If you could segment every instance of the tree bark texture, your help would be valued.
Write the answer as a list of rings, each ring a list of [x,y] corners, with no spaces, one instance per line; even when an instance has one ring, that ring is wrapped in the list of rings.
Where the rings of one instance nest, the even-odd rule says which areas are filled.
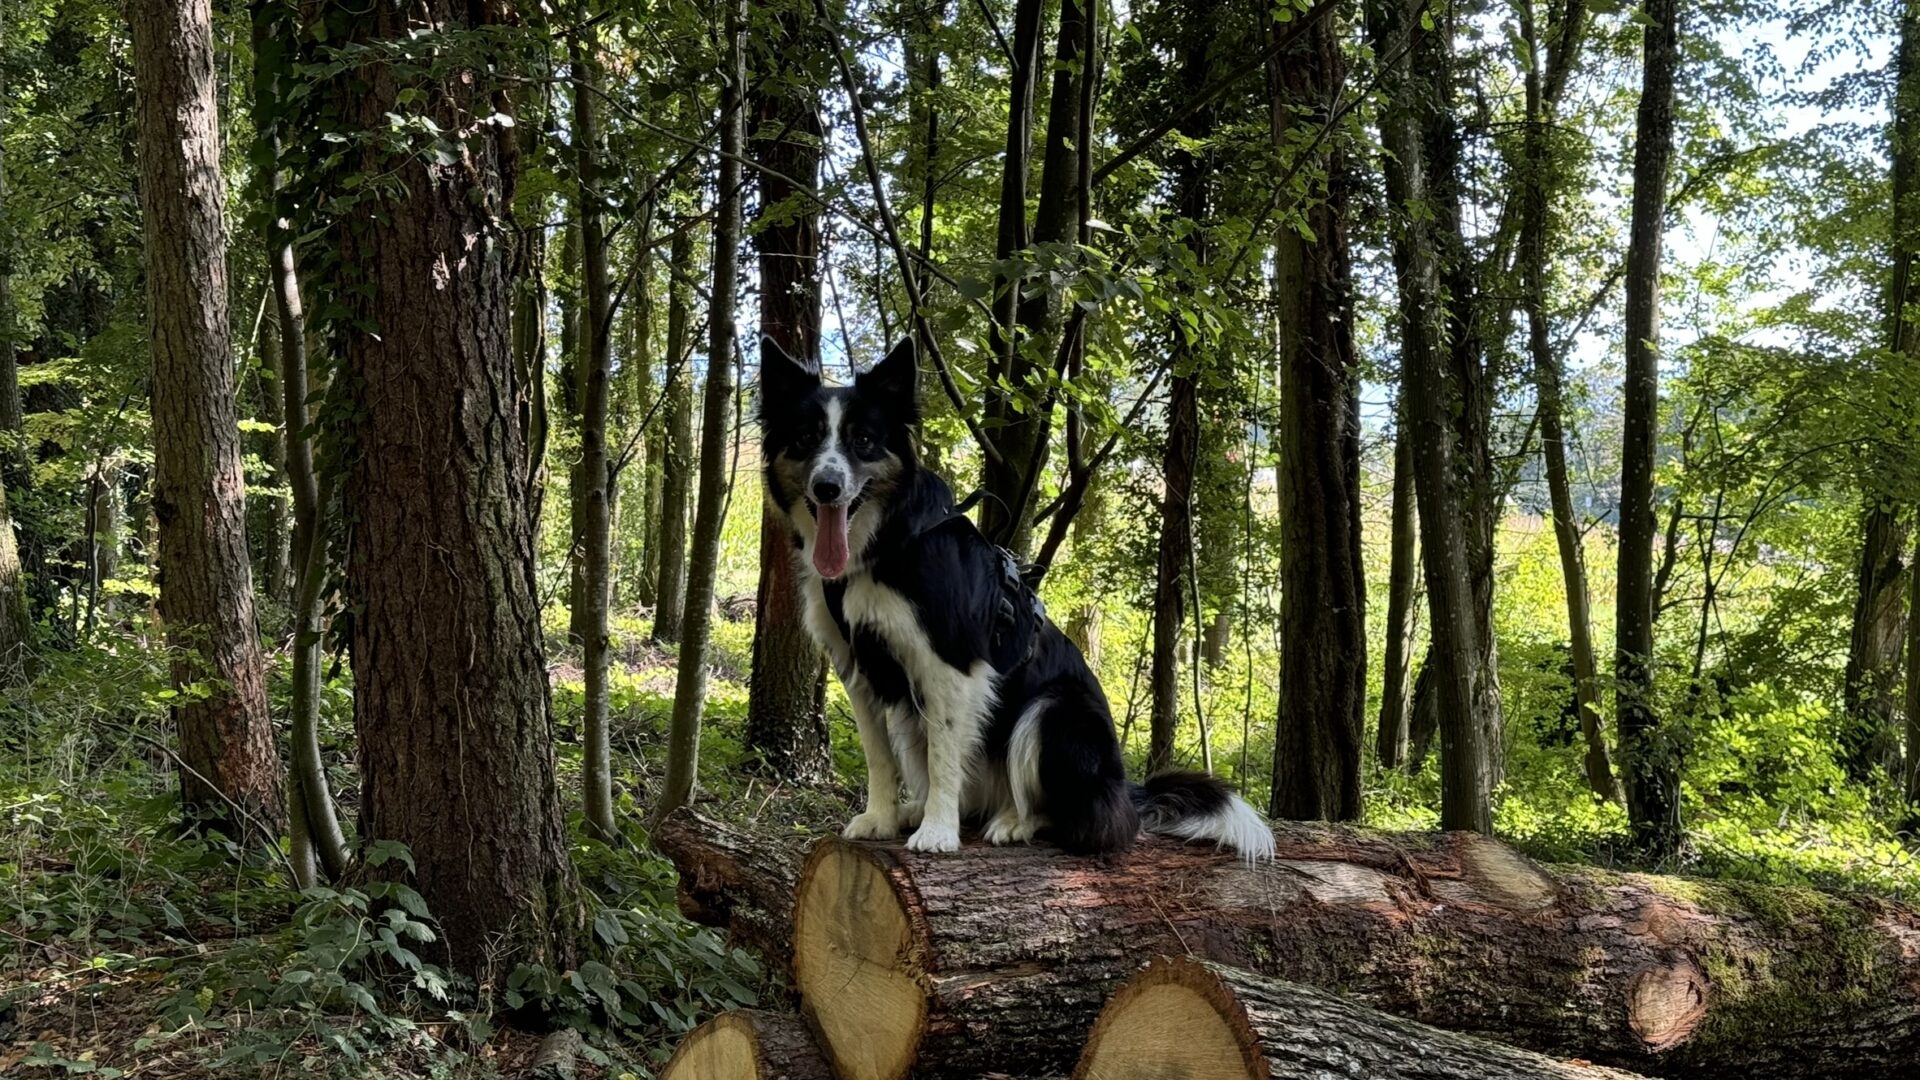
[[[1499,714],[1498,690],[1483,645],[1475,586],[1468,511],[1456,459],[1461,451],[1454,404],[1461,399],[1446,345],[1446,316],[1432,215],[1426,208],[1430,195],[1421,117],[1414,102],[1428,82],[1411,68],[1400,44],[1413,29],[1414,12],[1400,0],[1374,0],[1368,5],[1370,33],[1380,56],[1402,55],[1387,82],[1391,104],[1381,112],[1380,124],[1389,202],[1395,212],[1393,248],[1401,311],[1403,398],[1414,444],[1414,476],[1430,618],[1431,645],[1420,683],[1432,685],[1442,745],[1442,827],[1490,833],[1493,779],[1488,734]]]
[[[789,73],[787,78],[756,80],[749,93],[753,127],[749,141],[754,161],[772,171],[760,173],[760,213],[755,228],[761,286],[761,332],[818,371],[820,365],[819,205],[807,195],[816,189],[825,133],[817,92]],[[763,509],[759,579],[745,741],[771,775],[800,782],[820,781],[831,773],[824,709],[825,663],[805,628],[800,607],[789,526],[769,506]],[[775,71],[788,70],[796,61],[786,53],[826,51],[806,12],[779,8],[775,0],[758,0],[771,8],[775,26],[767,41],[768,54],[758,57]]]
[[[1909,614],[1905,595],[1910,567],[1904,565],[1911,512],[1904,514],[1883,489],[1888,469],[1884,463],[1870,470],[1854,611],[1843,694],[1847,723],[1844,731],[1842,760],[1853,780],[1866,780],[1877,766],[1896,773],[1901,757],[1895,718],[1901,706],[1899,682]],[[1906,309],[1913,300],[1913,271],[1916,252],[1920,250],[1920,178],[1920,5],[1906,3],[1901,6],[1901,39],[1897,54],[1891,142],[1892,164],[1891,275],[1885,295],[1887,347],[1898,363],[1910,363],[1920,339]],[[1920,753],[1909,740],[1907,755]]]
[[[1193,956],[1332,991],[1366,1006],[1442,1028],[1651,1074],[1699,1078],[1904,1077],[1920,1039],[1920,915],[1882,901],[1779,888],[1536,865],[1499,842],[1474,833],[1390,834],[1341,826],[1279,823],[1277,859],[1251,866],[1229,854],[1153,838],[1109,859],[1074,858],[1049,848],[967,846],[958,854],[923,856],[896,846],[821,840],[800,874],[792,933],[795,988],[841,1077],[1055,1075],[1065,1071],[1097,1009],[1147,956]],[[703,910],[734,921],[763,901],[738,900],[709,873]],[[778,896],[788,864],[769,859],[749,896]],[[682,873],[702,873],[681,852]],[[721,862],[739,865],[739,844]]]
[[[581,452],[571,507],[581,545],[582,589],[572,600],[582,616],[577,622],[583,641],[583,803],[586,822],[599,839],[610,843],[619,835],[613,809],[609,723],[611,542],[613,476],[608,445],[608,407],[612,362],[612,302],[601,159],[604,153],[596,101],[600,68],[598,40],[583,3],[579,11],[583,24],[569,42],[573,82],[573,135],[582,239],[582,283],[585,319],[580,329],[578,358]]]
[[[731,942],[760,952],[771,968],[786,972],[791,962],[794,892],[812,840],[808,835],[787,831],[736,826],[683,807],[664,816],[651,831],[653,845],[672,860],[679,875],[677,901],[681,913],[696,923],[726,930]]]
[[[1541,40],[1535,24],[1531,0],[1521,5],[1523,34],[1528,46],[1526,81],[1528,121],[1521,232],[1522,285],[1528,322],[1528,344],[1536,388],[1544,460],[1569,621],[1574,701],[1585,747],[1583,763],[1588,785],[1601,798],[1618,802],[1621,798],[1602,721],[1584,552],[1584,535],[1574,509],[1567,456],[1562,360],[1551,344],[1548,306],[1550,201],[1560,187],[1550,139],[1555,117],[1554,103],[1545,97],[1540,69]],[[1568,36],[1578,27],[1563,18],[1546,64],[1551,71],[1570,61],[1563,54],[1578,41]]]
[[[256,363],[252,369],[252,397],[257,419],[267,429],[249,438],[264,467],[257,486],[264,489],[254,496],[249,533],[258,575],[259,592],[282,605],[290,601],[290,518],[287,499],[278,489],[286,482],[282,361],[276,314],[270,308],[262,312],[255,339]],[[88,493],[89,503],[99,498],[106,480],[89,470]],[[94,534],[92,518],[88,533]],[[90,566],[94,555],[87,553]]]
[[[1638,111],[1634,166],[1634,191],[1626,276],[1624,426],[1617,585],[1615,680],[1628,814],[1638,843],[1654,854],[1674,852],[1681,837],[1678,748],[1656,714],[1653,700],[1654,660],[1653,558],[1656,527],[1653,472],[1657,457],[1659,329],[1659,284],[1667,185],[1672,154],[1674,83],[1679,60],[1676,0],[1644,0],[1643,85]]]
[[[687,336],[690,328],[693,273],[693,229],[691,223],[682,223],[671,241],[666,373],[663,429],[659,440],[661,483],[655,536],[658,552],[656,578],[657,602],[653,638],[663,644],[681,641],[686,578],[686,533],[692,484],[692,377],[689,367]]]
[[[416,864],[413,880],[442,928],[446,959],[480,979],[505,976],[519,961],[566,970],[583,921],[562,822],[536,583],[528,465],[508,335],[511,298],[504,233],[509,129],[469,138],[452,164],[363,144],[355,164],[366,175],[394,175],[404,186],[355,207],[333,232],[341,254],[341,291],[354,324],[379,328],[345,338],[345,376],[357,423],[344,494],[350,516],[347,585],[357,607],[351,638],[362,793],[362,837],[406,844]],[[341,114],[358,131],[385,130],[403,89],[424,90],[441,130],[463,130],[495,110],[477,71],[437,80],[384,64],[370,64],[328,88]],[[319,13],[342,40],[391,43],[423,30],[468,30],[467,9],[442,2],[402,5],[384,0],[370,8],[327,4]]]
[[[755,1009],[736,1009],[722,1014],[688,1034],[660,1074],[662,1080],[836,1080],[805,1024],[796,1016]]]
[[[1014,518],[1026,481],[1026,465],[1033,458],[1035,441],[1045,439],[1048,432],[1014,404],[1032,393],[1027,383],[1035,368],[1030,358],[1022,355],[1019,324],[1021,282],[1016,274],[1004,271],[996,276],[989,336],[983,425],[1000,456],[983,455],[981,528],[986,537],[1023,553],[1030,535],[1030,525]],[[1035,87],[1044,51],[1042,44],[1047,4],[1042,0],[1016,0],[1013,13],[1007,81],[1008,107],[999,196],[995,257],[997,265],[1005,267],[1032,242],[1027,216]]]
[[[656,824],[690,800],[697,776],[700,731],[707,692],[709,650],[722,527],[731,492],[729,448],[737,395],[735,329],[739,249],[742,237],[741,157],[745,141],[742,91],[746,84],[744,0],[730,0],[725,13],[726,68],[720,95],[720,144],[713,244],[707,380],[703,400],[699,489],[689,561],[673,712],[669,735],[667,776],[653,814]]]
[[[206,0],[140,0],[128,9],[134,37],[142,213],[144,217],[148,316],[152,357],[152,421],[155,452],[154,509],[160,531],[160,609],[173,655],[172,680],[184,693],[172,710],[179,734],[184,805],[241,826],[240,814],[276,834],[283,820],[280,766],[268,713],[245,533],[245,495],[228,319],[224,185],[222,180],[210,7]]]
[[[1187,620],[1190,584],[1189,567],[1194,541],[1194,490],[1200,443],[1198,394],[1209,345],[1189,337],[1186,326],[1176,317],[1169,328],[1174,353],[1162,471],[1161,526],[1158,540],[1153,611],[1153,644],[1150,669],[1150,742],[1147,770],[1149,776],[1167,770],[1174,764],[1181,692],[1179,644]],[[1175,179],[1174,201],[1177,213],[1188,223],[1184,239],[1195,267],[1205,267],[1209,258],[1206,224],[1210,206],[1210,161],[1196,149],[1181,155]],[[1195,94],[1208,82],[1210,38],[1204,27],[1212,21],[1196,16],[1181,46],[1181,85]],[[1214,118],[1210,109],[1188,119],[1184,137],[1201,141],[1210,137]],[[1198,295],[1200,282],[1188,285]]]
[[[1074,1080],[1155,1080],[1168,1075],[1256,1080],[1632,1080],[1633,1074],[1549,1057],[1484,1039],[1452,1033],[1371,1009],[1325,991],[1198,959],[1158,958],[1116,993],[1093,1026]]]
[[[1420,576],[1412,435],[1409,427],[1403,394],[1395,435],[1394,468],[1390,515],[1390,555],[1382,702],[1377,734],[1377,757],[1382,768],[1398,768],[1409,762],[1412,694],[1411,667],[1417,625],[1417,580]]]
[[[1361,816],[1361,776],[1366,700],[1365,576],[1360,533],[1361,491],[1353,406],[1358,391],[1343,155],[1336,152],[1325,157],[1326,194],[1305,210],[1311,243],[1289,223],[1276,233],[1276,290],[1281,309],[1279,363],[1281,455],[1279,503],[1281,520],[1279,700],[1269,814],[1290,819],[1354,820]],[[1344,79],[1337,27],[1331,19],[1318,21],[1295,50],[1275,56],[1272,107],[1273,135],[1279,148],[1293,123],[1324,124]]]

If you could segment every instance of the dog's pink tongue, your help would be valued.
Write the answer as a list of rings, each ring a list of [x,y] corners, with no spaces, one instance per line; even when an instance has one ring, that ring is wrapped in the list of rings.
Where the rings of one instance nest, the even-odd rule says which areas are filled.
[[[843,505],[822,505],[817,508],[816,518],[817,526],[813,556],[814,566],[823,578],[834,581],[844,575],[849,558],[847,506]]]

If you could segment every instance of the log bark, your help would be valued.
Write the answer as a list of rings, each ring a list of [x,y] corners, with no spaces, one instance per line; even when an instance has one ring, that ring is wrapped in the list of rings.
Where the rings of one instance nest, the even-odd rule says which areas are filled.
[[[1634,1074],[1553,1058],[1488,1040],[1451,1033],[1374,1010],[1320,990],[1197,959],[1162,959],[1125,984],[1101,1012],[1074,1075],[1075,1080],[1148,1080],[1168,1076],[1278,1080],[1630,1080]]]
[[[1195,956],[1330,990],[1395,1015],[1548,1053],[1663,1075],[1751,1080],[1819,1074],[1903,1076],[1920,1044],[1920,917],[1884,902],[1795,890],[1535,865],[1502,843],[1473,833],[1389,834],[1331,825],[1279,824],[1276,860],[1252,867],[1226,854],[1152,838],[1108,860],[1071,857],[1043,847],[970,847],[942,857],[832,839],[819,842],[800,873],[791,931],[793,983],[840,1077],[972,1077],[988,1071],[1030,1075],[1066,1072],[1081,1035],[1111,992],[1151,955]],[[699,902],[692,916],[777,938],[783,929],[769,909],[789,864],[758,858],[765,846],[733,837],[714,855],[695,832],[674,855]]]
[[[804,1024],[797,1017],[754,1009],[728,1011],[695,1029],[681,1043],[661,1073],[662,1080],[833,1080],[834,1075]]]
[[[680,912],[693,921],[728,931],[729,942],[759,951],[770,967],[788,971],[791,957],[794,891],[812,838],[797,833],[736,827],[683,807],[671,813],[652,830],[653,845],[673,861],[679,874],[677,899]]]

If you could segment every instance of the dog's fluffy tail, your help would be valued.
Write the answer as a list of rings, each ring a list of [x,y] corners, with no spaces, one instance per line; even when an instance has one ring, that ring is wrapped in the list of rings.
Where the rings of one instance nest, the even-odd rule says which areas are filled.
[[[1272,829],[1264,818],[1218,778],[1199,773],[1179,772],[1156,775],[1143,785],[1132,785],[1132,796],[1144,831],[1192,841],[1213,841],[1217,846],[1230,848],[1250,860],[1273,857],[1275,847]]]

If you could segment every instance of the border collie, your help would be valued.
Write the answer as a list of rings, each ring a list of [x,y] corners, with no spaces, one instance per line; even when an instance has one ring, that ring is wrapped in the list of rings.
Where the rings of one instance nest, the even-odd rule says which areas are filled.
[[[1261,816],[1217,779],[1194,773],[1162,774],[1143,785],[1129,784],[1105,695],[1080,652],[1047,617],[1008,553],[983,537],[955,504],[948,484],[918,464],[912,438],[919,415],[916,349],[908,338],[848,387],[831,387],[769,339],[764,339],[760,404],[767,496],[790,526],[806,623],[846,688],[868,767],[867,807],[843,831],[850,839],[893,839],[907,826],[909,849],[933,852],[958,850],[962,819],[978,822],[990,844],[1046,839],[1069,851],[1100,854],[1129,848],[1141,830],[1215,843],[1254,859],[1273,853],[1273,834]]]

